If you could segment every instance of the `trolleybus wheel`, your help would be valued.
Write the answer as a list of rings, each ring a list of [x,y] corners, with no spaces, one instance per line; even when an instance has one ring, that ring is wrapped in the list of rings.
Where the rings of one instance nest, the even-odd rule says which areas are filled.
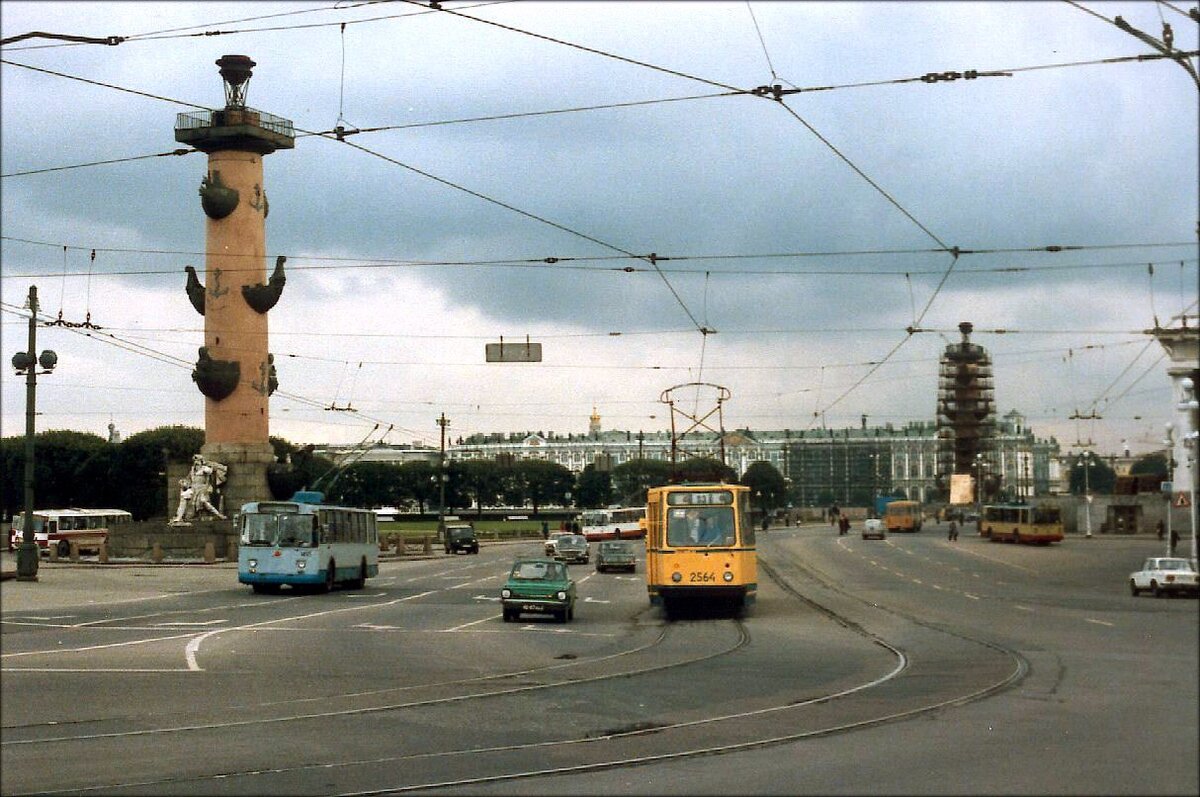
[[[70,554],[70,543],[66,540],[59,540],[57,544],[57,551],[60,558],[67,558]]]
[[[348,585],[350,589],[360,589],[364,588],[367,576],[367,564],[365,558],[361,560],[359,575],[353,580]]]

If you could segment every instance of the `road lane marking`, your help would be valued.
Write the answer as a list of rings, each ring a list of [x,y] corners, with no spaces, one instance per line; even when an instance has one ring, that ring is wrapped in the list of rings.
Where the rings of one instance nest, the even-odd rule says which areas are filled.
[[[500,615],[490,615],[490,616],[449,628],[443,630],[443,632],[453,632],[486,622],[494,621]]]
[[[1097,624],[1109,627],[1114,627],[1113,623],[1091,618],[1084,618],[1086,622]]]
[[[171,627],[175,626],[184,627],[209,626],[228,622],[224,619],[215,619],[208,621],[183,621],[165,622],[157,623],[155,627]]]
[[[198,664],[196,658],[200,645],[209,637],[228,632],[245,630],[283,622],[308,619],[350,611],[357,611],[363,609],[375,609],[427,596],[436,592],[432,590],[384,602],[367,605],[360,605],[333,609],[301,615],[280,618],[228,628],[216,629],[199,635],[191,639],[185,647],[185,657],[190,671],[203,671]]]

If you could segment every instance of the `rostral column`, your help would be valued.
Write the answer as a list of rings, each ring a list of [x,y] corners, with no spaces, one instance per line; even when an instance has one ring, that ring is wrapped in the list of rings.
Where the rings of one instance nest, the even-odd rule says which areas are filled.
[[[192,377],[205,399],[205,441],[200,454],[229,466],[224,492],[225,513],[232,514],[246,501],[270,499],[266,468],[275,459],[269,440],[268,398],[277,386],[273,358],[268,349],[268,312],[280,298],[284,283],[283,257],[278,258],[269,280],[266,273],[265,221],[270,211],[263,176],[263,157],[276,150],[294,148],[293,122],[247,107],[246,92],[255,62],[245,55],[226,55],[215,61],[224,80],[225,109],[178,114],[174,139],[208,154],[207,172],[198,191],[206,218],[206,258],[203,284],[193,267],[187,266],[187,294],[194,308],[204,316],[204,341]]]

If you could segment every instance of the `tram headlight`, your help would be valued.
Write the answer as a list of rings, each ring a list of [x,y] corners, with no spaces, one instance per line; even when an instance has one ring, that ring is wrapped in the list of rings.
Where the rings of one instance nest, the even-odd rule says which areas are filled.
[[[676,583],[680,583],[682,580],[682,574],[677,571],[672,573],[671,578],[672,582]]]
[[[501,598],[506,599],[511,598],[512,594],[511,590],[507,588],[503,588],[501,592]]]
[[[733,581],[734,575],[732,572],[727,570],[723,573],[723,577],[724,581],[729,582]]]

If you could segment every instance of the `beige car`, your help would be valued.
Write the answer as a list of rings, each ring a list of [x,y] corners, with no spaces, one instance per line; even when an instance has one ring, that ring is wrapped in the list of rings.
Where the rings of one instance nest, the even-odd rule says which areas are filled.
[[[571,532],[561,531],[550,532],[550,533],[544,545],[544,551],[546,556],[553,558],[557,551],[557,543],[559,539],[565,536],[570,536]]]

